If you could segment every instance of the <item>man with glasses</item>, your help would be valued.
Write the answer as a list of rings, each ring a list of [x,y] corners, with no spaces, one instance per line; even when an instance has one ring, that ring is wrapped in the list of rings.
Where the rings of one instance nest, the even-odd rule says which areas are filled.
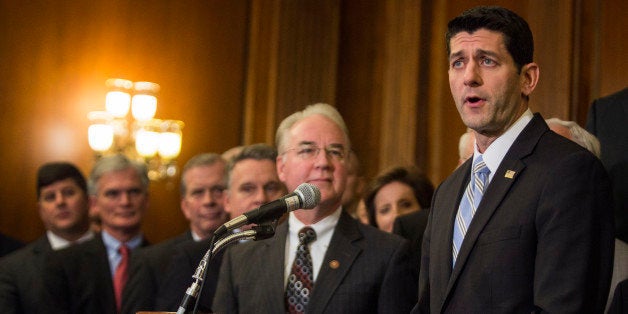
[[[137,272],[134,266],[133,252],[139,248],[148,244],[142,233],[141,224],[149,204],[148,193],[149,181],[145,165],[130,160],[122,155],[101,158],[93,167],[88,182],[91,209],[102,219],[102,232],[89,241],[52,253],[44,267],[44,273],[46,313],[134,313],[143,308],[146,301],[131,285]]]
[[[278,146],[277,171],[279,178],[290,192],[304,182],[315,185],[321,192],[321,202],[313,209],[302,209],[291,212],[286,220],[278,226],[274,238],[240,244],[227,249],[221,267],[213,310],[220,313],[302,313],[306,311],[313,313],[408,313],[416,301],[417,283],[408,276],[412,271],[408,242],[398,236],[386,233],[370,226],[362,225],[342,209],[341,202],[346,185],[347,171],[346,158],[350,148],[348,132],[343,119],[335,108],[326,104],[315,104],[284,119],[277,130],[276,141]]]

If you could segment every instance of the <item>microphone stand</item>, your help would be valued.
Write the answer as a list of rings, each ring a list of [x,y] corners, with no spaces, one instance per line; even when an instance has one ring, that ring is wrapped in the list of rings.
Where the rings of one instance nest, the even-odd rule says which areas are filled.
[[[243,240],[259,240],[269,238],[273,236],[275,231],[276,220],[270,223],[253,226],[251,230],[234,233],[221,238],[217,242],[213,234],[210,240],[210,246],[200,262],[193,276],[194,281],[186,291],[186,293],[176,313],[179,314],[185,314],[190,313],[188,307],[194,302],[192,314],[196,314],[199,302],[198,298],[206,280],[208,264],[215,254],[231,244],[239,242]]]

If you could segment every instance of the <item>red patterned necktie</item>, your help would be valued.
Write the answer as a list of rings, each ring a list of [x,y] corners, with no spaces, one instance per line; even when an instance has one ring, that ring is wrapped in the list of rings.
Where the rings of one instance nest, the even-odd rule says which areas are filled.
[[[121,308],[122,298],[122,293],[125,285],[128,279],[128,265],[129,261],[130,249],[126,245],[122,244],[119,249],[119,253],[121,254],[121,260],[116,269],[113,280],[115,297],[116,301],[116,306],[119,313]]]
[[[288,283],[286,289],[286,308],[289,313],[304,313],[306,309],[313,287],[313,269],[311,255],[308,246],[308,244],[316,239],[316,232],[310,227],[305,227],[300,230],[298,235],[300,244],[297,249],[296,255],[291,272],[288,278]]]

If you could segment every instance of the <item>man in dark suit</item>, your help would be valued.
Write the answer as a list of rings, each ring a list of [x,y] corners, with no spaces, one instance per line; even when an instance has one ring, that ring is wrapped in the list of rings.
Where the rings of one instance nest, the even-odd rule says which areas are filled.
[[[181,175],[180,189],[181,201],[181,210],[189,223],[190,229],[179,235],[157,244],[142,249],[136,254],[137,262],[142,264],[138,271],[146,272],[145,277],[139,278],[148,278],[144,285],[143,291],[149,296],[156,298],[159,288],[162,284],[172,259],[179,246],[191,242],[207,240],[217,228],[227,221],[228,215],[224,208],[224,191],[226,187],[226,161],[217,153],[202,153],[191,158],[184,166]],[[180,298],[182,294],[176,297]]]
[[[420,270],[420,262],[421,248],[423,237],[427,224],[429,213],[429,208],[424,208],[421,210],[403,214],[395,218],[392,232],[409,240],[412,254],[412,264],[417,271],[413,273],[417,281]]]
[[[275,165],[277,154],[275,147],[264,144],[254,144],[242,147],[230,160],[227,167],[227,189],[225,195],[225,210],[233,217],[239,216],[245,212],[259,207],[264,204],[279,198],[286,193],[284,186],[278,178]],[[155,309],[173,311],[177,310],[187,289],[193,282],[192,276],[209,247],[209,241],[195,243],[186,243],[177,248],[177,253],[174,257],[164,277],[164,281],[159,292]],[[212,300],[215,293],[217,280],[221,262],[222,250],[211,259],[207,267],[207,274],[202,293],[199,298],[199,311],[211,312],[212,306]],[[249,228],[246,226],[236,231],[242,231]]]
[[[102,219],[102,232],[91,240],[51,254],[44,268],[44,280],[46,287],[47,313],[133,313],[150,307],[142,289],[134,287],[135,283],[142,284],[145,280],[135,278],[138,273],[133,257],[133,252],[139,248],[148,244],[141,231],[141,223],[149,204],[148,195],[149,181],[145,165],[130,160],[122,155],[101,158],[93,167],[88,183],[91,209]]]
[[[347,167],[344,160],[351,148],[346,125],[336,109],[326,104],[315,104],[284,119],[277,130],[276,141],[278,147],[277,174],[290,192],[304,182],[315,185],[320,190],[321,198],[317,206],[310,210],[303,209],[290,212],[287,219],[277,227],[275,236],[269,239],[241,244],[231,247],[224,253],[213,310],[220,313],[283,313],[295,309],[312,313],[403,313],[409,311],[416,299],[416,283],[407,274],[411,272],[408,241],[402,238],[359,223],[341,208],[341,199],[346,183]],[[293,267],[301,269],[301,273],[292,272]],[[301,235],[301,242],[298,235],[302,229],[308,230]],[[309,240],[314,236],[313,242],[306,244],[305,236]]]
[[[485,312],[514,313],[547,312],[570,313],[603,313],[610,282],[613,257],[613,227],[611,207],[610,183],[601,163],[593,154],[571,141],[550,131],[540,114],[533,115],[528,108],[529,96],[538,82],[539,68],[533,61],[533,43],[532,34],[526,22],[513,12],[499,7],[476,7],[449,21],[447,36],[450,88],[462,120],[475,134],[475,154],[441,184],[435,193],[423,242],[419,288],[419,301],[414,311],[424,313],[480,313]]]
[[[42,271],[47,253],[67,247],[74,243],[79,243],[87,241],[95,237],[89,229],[87,184],[83,174],[72,164],[65,162],[53,162],[44,164],[38,169],[37,178],[37,190],[38,208],[41,219],[46,229],[46,234],[27,246],[0,259],[0,313],[46,313],[47,305],[42,300],[43,290]]]
[[[601,160],[609,174],[613,191],[615,227],[615,258],[610,297],[617,283],[628,278],[628,128],[628,87],[624,89],[594,101],[590,108],[586,127],[588,131],[595,135],[601,143]],[[628,284],[624,284],[625,290]]]
[[[628,128],[628,87],[624,89],[613,94],[595,100],[591,106],[588,115],[586,129],[599,139],[601,147],[601,158],[602,162],[609,173],[613,187],[616,238],[628,244]]]

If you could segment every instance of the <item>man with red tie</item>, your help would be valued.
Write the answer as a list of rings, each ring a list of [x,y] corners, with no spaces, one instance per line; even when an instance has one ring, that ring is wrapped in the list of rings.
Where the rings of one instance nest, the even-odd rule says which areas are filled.
[[[142,292],[130,286],[135,272],[132,256],[134,250],[148,244],[141,231],[141,223],[149,204],[148,195],[149,180],[145,166],[130,160],[121,154],[100,159],[93,168],[88,183],[91,209],[98,214],[102,221],[102,232],[92,240],[52,254],[45,267],[44,276],[49,313],[133,313],[148,306]]]

